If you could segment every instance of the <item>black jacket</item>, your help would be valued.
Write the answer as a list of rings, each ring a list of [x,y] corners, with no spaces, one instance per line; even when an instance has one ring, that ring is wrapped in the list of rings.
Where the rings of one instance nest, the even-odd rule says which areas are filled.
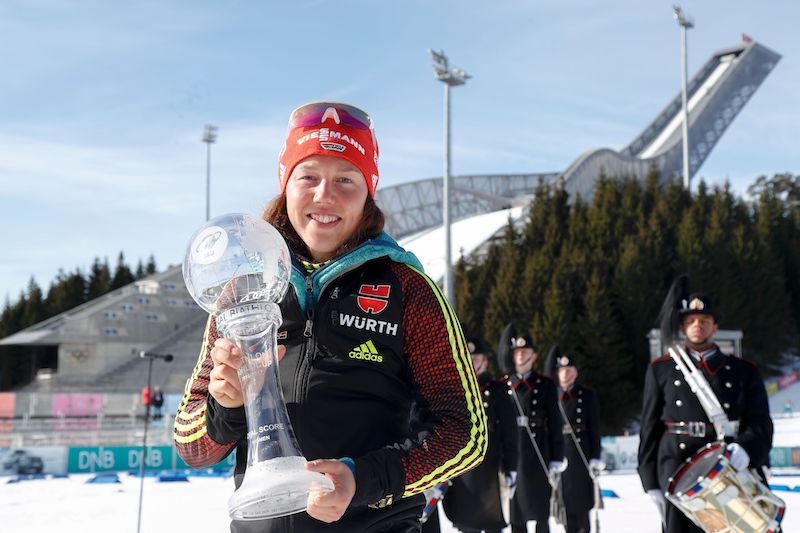
[[[544,468],[539,460],[529,436],[524,427],[517,427],[517,437],[519,453],[517,487],[510,505],[511,523],[522,523],[531,520],[547,520],[549,514],[551,487],[545,469],[551,461],[563,461],[564,451],[562,432],[563,426],[558,406],[557,387],[553,380],[534,371],[525,379],[521,379],[516,374],[508,377],[519,400],[533,435],[544,460]]]
[[[516,420],[515,409],[509,396],[505,380],[493,381],[486,372],[477,376],[483,397],[483,403],[487,418],[488,446],[484,461],[476,468],[456,478],[444,497],[443,508],[450,521],[459,529],[486,530],[502,529],[507,525],[503,515],[499,479],[499,473],[506,474],[516,470],[518,461]]]
[[[601,441],[599,403],[595,392],[590,388],[581,384],[577,384],[567,391],[559,389],[561,405],[583,453],[582,458],[566,424],[562,430],[568,467],[561,477],[563,499],[567,513],[577,515],[588,512],[594,505],[594,486],[583,458],[587,461],[601,458]]]
[[[397,263],[380,242],[364,250],[363,246],[308,276],[299,268],[293,268],[292,286],[280,304],[283,321],[278,333],[279,343],[287,347],[279,367],[281,384],[292,426],[305,459],[352,457],[355,462],[356,493],[344,517],[331,525],[319,522],[302,513],[274,520],[232,524],[235,531],[277,532],[282,531],[412,531],[419,528],[419,518],[424,502],[420,491],[478,465],[486,450],[485,417],[470,358],[456,317],[434,283],[412,265]],[[176,418],[175,439],[179,453],[191,466],[208,466],[237,449],[236,483],[238,487],[246,466],[247,428],[243,409],[223,409],[207,394],[208,374],[213,366],[209,353],[217,334],[213,319],[209,323],[204,348]]]

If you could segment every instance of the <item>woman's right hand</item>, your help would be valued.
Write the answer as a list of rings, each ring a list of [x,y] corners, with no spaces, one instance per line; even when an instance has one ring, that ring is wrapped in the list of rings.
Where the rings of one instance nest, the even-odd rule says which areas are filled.
[[[244,401],[237,370],[243,365],[241,349],[236,346],[235,342],[229,339],[219,338],[215,342],[210,354],[214,364],[210,374],[210,379],[208,390],[217,403],[226,408],[237,408],[243,406]],[[278,346],[277,354],[279,362],[285,353],[285,346]]]

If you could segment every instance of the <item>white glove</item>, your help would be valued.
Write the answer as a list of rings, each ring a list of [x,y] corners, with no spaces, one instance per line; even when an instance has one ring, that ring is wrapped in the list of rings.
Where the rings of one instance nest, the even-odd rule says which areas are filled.
[[[666,501],[663,493],[658,489],[652,489],[647,491],[648,496],[652,499],[656,506],[660,515],[662,523],[666,523]]]
[[[591,468],[595,475],[597,475],[602,471],[604,471],[607,465],[600,459],[596,459],[594,458],[589,461],[590,470]]]
[[[739,443],[732,443],[727,445],[727,448],[731,453],[729,461],[731,465],[735,470],[739,471],[747,468],[750,461],[750,457],[744,448]]]
[[[548,466],[548,475],[549,481],[552,487],[556,487],[560,480],[561,474],[566,470],[568,463],[566,459],[562,461],[551,461]]]
[[[505,474],[506,483],[509,489],[509,498],[513,498],[516,489],[517,475],[517,471],[512,471]]]

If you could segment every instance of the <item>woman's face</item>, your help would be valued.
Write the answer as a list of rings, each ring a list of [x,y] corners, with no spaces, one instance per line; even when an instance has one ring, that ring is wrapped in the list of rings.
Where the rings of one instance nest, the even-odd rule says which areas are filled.
[[[288,180],[286,190],[286,201],[288,216],[293,227],[308,248],[314,262],[322,262],[333,258],[337,249],[352,235],[362,220],[365,202],[368,194],[366,182],[361,172],[352,163],[340,157],[315,155],[300,162],[294,169]]]

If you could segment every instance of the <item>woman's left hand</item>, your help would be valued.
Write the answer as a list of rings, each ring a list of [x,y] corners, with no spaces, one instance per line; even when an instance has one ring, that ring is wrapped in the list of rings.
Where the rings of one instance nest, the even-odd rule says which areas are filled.
[[[313,491],[309,494],[308,500],[307,511],[310,516],[318,520],[329,523],[339,520],[343,516],[355,493],[356,485],[353,473],[345,463],[334,459],[322,459],[308,462],[305,466],[307,470],[325,474],[333,482],[334,490],[329,492]]]

